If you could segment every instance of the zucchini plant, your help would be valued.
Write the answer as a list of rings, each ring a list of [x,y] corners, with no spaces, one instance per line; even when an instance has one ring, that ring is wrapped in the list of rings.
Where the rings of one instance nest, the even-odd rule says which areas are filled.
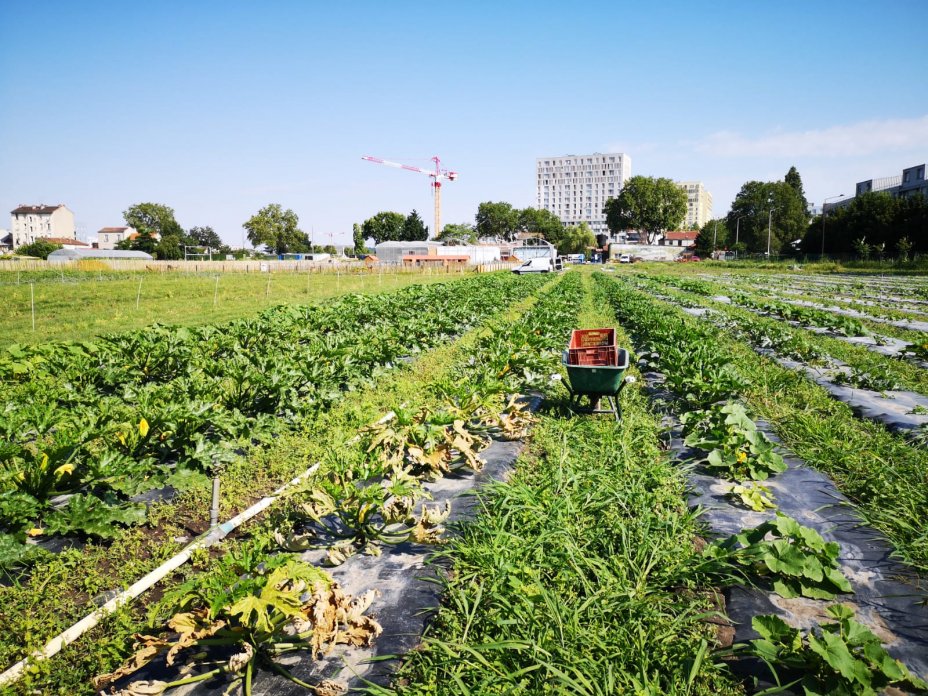
[[[910,693],[928,693],[928,683],[912,674],[903,663],[889,655],[875,634],[854,618],[854,611],[848,605],[836,604],[826,609],[835,622],[822,624],[816,629],[805,632],[792,627],[776,615],[763,615],[752,618],[752,627],[761,637],[733,648],[733,654],[758,658],[766,664],[778,686],[763,693],[795,692],[798,687],[807,696],[876,696],[890,687]]]

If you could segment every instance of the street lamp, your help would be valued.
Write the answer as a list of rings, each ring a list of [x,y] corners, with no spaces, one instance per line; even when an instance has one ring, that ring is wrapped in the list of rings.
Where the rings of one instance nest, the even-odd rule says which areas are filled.
[[[769,261],[771,254],[771,240],[772,218],[772,213],[775,209],[771,208],[768,213],[768,240],[766,256]]]
[[[743,215],[738,217],[736,221],[736,231],[735,254],[735,258],[737,259],[738,248],[739,238],[740,224],[740,220],[747,216]]]
[[[844,197],[844,194],[838,194],[840,195],[833,196],[826,198],[823,203],[822,216],[822,235],[821,258],[824,259],[825,243],[825,230],[826,206],[828,201]]]

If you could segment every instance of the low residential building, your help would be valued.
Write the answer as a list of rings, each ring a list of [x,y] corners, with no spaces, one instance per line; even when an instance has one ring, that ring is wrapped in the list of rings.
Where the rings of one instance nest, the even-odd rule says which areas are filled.
[[[687,206],[684,227],[689,228],[700,228],[712,218],[712,195],[705,188],[701,182],[689,181],[677,182],[678,186],[687,193]]]
[[[63,204],[53,205],[38,204],[40,205],[21,205],[11,211],[11,244],[13,249],[32,243],[41,237],[53,237],[77,240],[74,213]]]
[[[659,243],[662,246],[690,247],[694,245],[699,232],[686,230],[688,231],[670,231],[665,233]]]
[[[104,227],[99,230],[97,234],[97,248],[104,249],[114,249],[116,245],[133,235],[138,234],[134,227]]]
[[[12,250],[12,235],[8,230],[4,229],[0,229],[0,251],[8,251]]]

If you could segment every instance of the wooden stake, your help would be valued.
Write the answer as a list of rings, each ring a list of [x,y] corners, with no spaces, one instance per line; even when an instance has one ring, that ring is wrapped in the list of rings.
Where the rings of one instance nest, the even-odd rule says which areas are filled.
[[[142,282],[143,278],[140,278],[137,294],[136,309],[139,309],[140,301],[140,297],[142,285]]]
[[[31,310],[32,320],[32,331],[35,332],[35,312],[34,289],[34,283],[30,283]]]
[[[218,294],[219,280],[220,278],[218,274],[215,279],[214,300],[213,306],[216,307],[218,299]]]

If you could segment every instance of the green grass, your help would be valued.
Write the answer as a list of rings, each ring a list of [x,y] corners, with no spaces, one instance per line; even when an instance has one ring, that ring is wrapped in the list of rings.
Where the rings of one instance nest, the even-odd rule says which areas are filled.
[[[411,284],[439,282],[460,278],[461,274],[364,273],[347,275],[298,273],[193,275],[179,272],[157,273],[146,272],[120,273],[71,272],[62,280],[48,274],[38,277],[34,285],[35,311],[35,331],[32,327],[30,285],[24,281],[16,285],[16,272],[0,272],[4,295],[0,318],[0,348],[13,343],[38,343],[63,340],[87,340],[104,333],[121,332],[157,323],[180,325],[198,325],[223,322],[251,315],[276,304],[304,304],[346,293],[373,293],[394,290]]]
[[[704,618],[715,610],[711,595],[695,567],[699,558],[694,546],[698,516],[686,508],[684,476],[660,449],[660,422],[639,390],[630,387],[623,396],[624,422],[617,425],[611,417],[572,416],[565,408],[563,389],[556,393],[533,432],[529,451],[518,460],[516,471],[506,483],[494,484],[480,491],[481,512],[438,557],[451,563],[443,605],[420,650],[410,654],[394,685],[399,695],[495,694],[739,694],[741,688],[707,656],[715,634]],[[615,326],[615,316],[606,311],[584,274],[585,296],[576,318],[579,328]],[[619,342],[627,346],[628,339],[619,327]]]

